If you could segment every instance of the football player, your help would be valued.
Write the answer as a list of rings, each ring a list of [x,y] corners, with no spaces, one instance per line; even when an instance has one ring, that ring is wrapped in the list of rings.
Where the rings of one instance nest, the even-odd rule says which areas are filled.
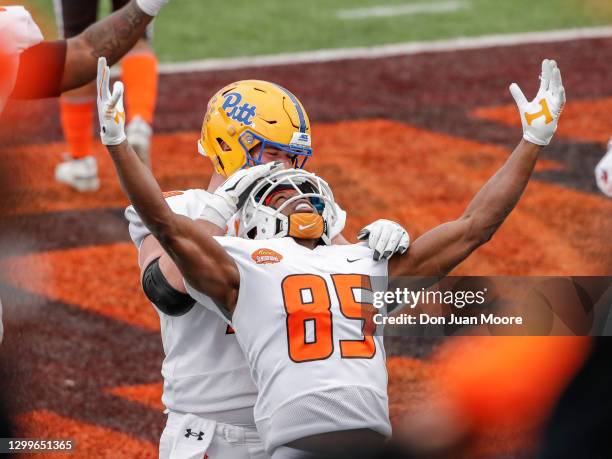
[[[159,314],[165,357],[162,367],[164,382],[163,402],[168,410],[167,424],[160,440],[160,457],[165,458],[182,448],[194,448],[198,454],[233,459],[267,456],[255,430],[253,410],[257,392],[249,373],[248,365],[231,329],[215,314],[196,303],[186,292],[181,273],[131,205],[126,211],[131,237],[138,249],[143,288]],[[167,193],[166,201],[173,211],[194,220],[210,235],[235,235],[239,222],[232,218],[236,205],[232,197],[250,188],[261,175],[247,173],[243,167],[279,161],[285,167],[303,167],[311,155],[310,124],[304,107],[293,94],[279,86],[265,81],[247,80],[226,85],[211,98],[204,120],[198,150],[213,161],[214,173],[206,190],[196,189]],[[364,229],[361,236],[371,244],[378,258],[388,258],[396,251],[405,252],[409,242],[407,233],[398,225],[389,221],[377,221]],[[337,220],[327,229],[335,243],[345,243],[340,233],[344,227],[345,213],[336,206]],[[194,441],[193,432],[203,432],[214,422],[217,433],[223,429],[232,433],[229,437],[222,434],[214,435],[209,442]],[[207,219],[215,224],[205,224],[202,219]]]
[[[81,33],[65,40],[51,41],[44,41],[40,30],[27,10],[21,6],[10,6],[0,7],[0,114],[9,98],[26,99],[57,97],[60,93],[85,85],[96,78],[98,56],[105,55],[111,65],[126,54],[143,35],[147,26],[169,0],[132,0],[121,9],[88,27]]]
[[[95,81],[87,85],[65,93],[60,97],[60,111],[62,128],[69,150],[65,160],[56,166],[55,173],[56,180],[69,186],[78,191],[95,191],[100,187],[92,133],[96,95]],[[136,44],[121,61],[122,77],[126,88],[127,118],[128,123],[126,130],[129,142],[145,164],[150,168],[150,141],[152,134],[152,124],[157,92],[157,60],[150,44],[153,23],[151,23]],[[98,0],[55,0],[54,5],[61,38],[71,38],[77,36],[96,21],[98,13]],[[127,4],[129,0],[112,0],[112,11],[118,10]]]
[[[153,176],[125,141],[121,84],[116,82],[111,95],[105,71],[101,76],[99,107],[102,143],[107,146],[124,189],[144,222],[180,269],[192,295],[202,302],[212,299],[211,305],[230,318],[258,389],[254,418],[267,450],[274,459],[306,457],[309,451],[341,451],[347,446],[380,444],[390,433],[387,402],[384,351],[381,338],[364,334],[360,298],[355,297],[355,290],[371,290],[378,279],[390,276],[443,276],[491,238],[518,201],[529,180],[542,147],[550,142],[566,99],[560,73],[554,61],[543,60],[540,87],[535,99],[529,102],[515,83],[510,86],[523,126],[523,138],[499,171],[480,189],[459,219],[441,225],[420,236],[406,253],[378,263],[371,259],[372,249],[359,245],[330,245],[330,232],[337,215],[332,193],[322,180],[303,171],[278,171],[278,164],[257,165],[237,180],[231,177],[225,191],[237,207],[247,199],[241,212],[241,234],[251,239],[211,237],[191,219],[171,212]],[[250,174],[260,180],[253,189],[240,186]]]

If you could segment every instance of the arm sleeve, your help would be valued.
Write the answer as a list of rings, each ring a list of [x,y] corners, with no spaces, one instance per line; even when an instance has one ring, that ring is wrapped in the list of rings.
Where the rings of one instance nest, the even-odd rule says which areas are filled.
[[[61,90],[61,83],[63,76],[67,47],[65,39],[60,41],[44,42],[25,50],[20,56],[19,66],[15,88],[12,93],[11,98],[16,99],[32,99],[54,97],[60,96]]]
[[[147,266],[144,272],[142,280],[142,287],[145,294],[150,301],[162,312],[171,316],[180,316],[189,312],[195,304],[194,299],[187,294],[178,291],[170,285],[163,275],[159,266],[159,257]]]

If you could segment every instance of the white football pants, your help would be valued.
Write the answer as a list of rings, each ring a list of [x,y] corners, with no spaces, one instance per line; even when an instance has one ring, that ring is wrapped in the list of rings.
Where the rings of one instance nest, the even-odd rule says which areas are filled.
[[[271,459],[265,451],[259,436],[254,426],[250,427],[237,426],[199,417],[195,415],[169,412],[166,425],[160,439],[159,452],[159,459]]]

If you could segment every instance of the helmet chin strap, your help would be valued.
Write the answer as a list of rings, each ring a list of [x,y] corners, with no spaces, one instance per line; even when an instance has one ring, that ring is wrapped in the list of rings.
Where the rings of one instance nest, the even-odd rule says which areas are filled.
[[[316,213],[294,213],[289,216],[289,228],[288,235],[295,238],[302,239],[319,239],[323,234],[325,226],[322,216]]]

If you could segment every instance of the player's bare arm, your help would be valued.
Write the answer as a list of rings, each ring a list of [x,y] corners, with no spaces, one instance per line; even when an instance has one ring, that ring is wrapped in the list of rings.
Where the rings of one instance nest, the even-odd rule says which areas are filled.
[[[489,241],[518,202],[531,176],[541,148],[549,143],[555,131],[565,100],[565,94],[559,70],[554,61],[544,60],[542,64],[541,84],[537,97],[529,103],[516,84],[510,85],[510,90],[517,103],[523,125],[524,137],[512,153],[504,165],[478,192],[459,219],[443,224],[424,234],[411,244],[409,253],[404,256],[392,258],[389,263],[389,275],[394,276],[444,276],[480,246]]]
[[[173,213],[165,201],[158,184],[145,166],[140,163],[136,154],[125,140],[117,145],[106,145],[115,165],[123,189],[148,228],[164,250],[179,268],[183,276],[188,282],[223,306],[231,310],[236,302],[239,284],[239,273],[233,260],[216,241],[199,227],[197,223],[189,218]]]
[[[98,108],[101,127],[101,140],[107,147],[116,168],[122,187],[145,224],[179,268],[187,281],[221,305],[230,309],[235,305],[239,283],[239,273],[233,260],[217,242],[189,218],[173,213],[163,197],[161,190],[151,172],[141,163],[136,154],[126,141],[125,130],[125,117],[123,105],[123,85],[119,82],[115,83],[112,95],[109,90],[110,71],[104,58],[100,58],[98,69]]]
[[[481,189],[472,200],[463,214],[459,219],[441,225],[425,233],[411,244],[410,250],[405,256],[392,258],[389,263],[389,273],[393,276],[409,275],[414,276],[444,276],[474,251],[490,239],[516,205],[526,186],[535,165],[541,147],[522,140],[511,155],[506,163]]]
[[[159,242],[153,235],[149,235],[143,241],[139,249],[138,260],[141,271],[141,276],[144,271],[154,260],[159,259],[159,266],[162,274],[170,286],[181,293],[186,293],[182,274],[172,259],[164,250],[162,246]],[[224,231],[215,225],[203,220],[195,220],[195,222],[202,230],[211,236],[220,236],[224,235]]]
[[[133,0],[124,7],[87,28],[84,32],[75,37],[68,39],[66,57],[61,85],[61,90],[64,91],[82,86],[92,80],[95,74],[99,57],[105,56],[111,66],[128,52],[142,36],[147,26],[154,18],[157,13],[169,0]]]
[[[27,10],[21,7],[5,7],[2,12],[7,13],[0,17],[0,26],[11,37],[9,49],[0,53],[18,54],[18,59],[13,59],[8,87],[4,88],[0,84],[0,112],[6,99],[33,99],[59,96],[63,92],[78,88],[95,79],[98,57],[104,55],[112,65],[130,51],[142,36],[147,26],[169,0],[131,0],[127,5],[109,16],[93,24],[78,35],[67,40],[44,41],[40,31]],[[31,27],[19,26],[31,22]]]

